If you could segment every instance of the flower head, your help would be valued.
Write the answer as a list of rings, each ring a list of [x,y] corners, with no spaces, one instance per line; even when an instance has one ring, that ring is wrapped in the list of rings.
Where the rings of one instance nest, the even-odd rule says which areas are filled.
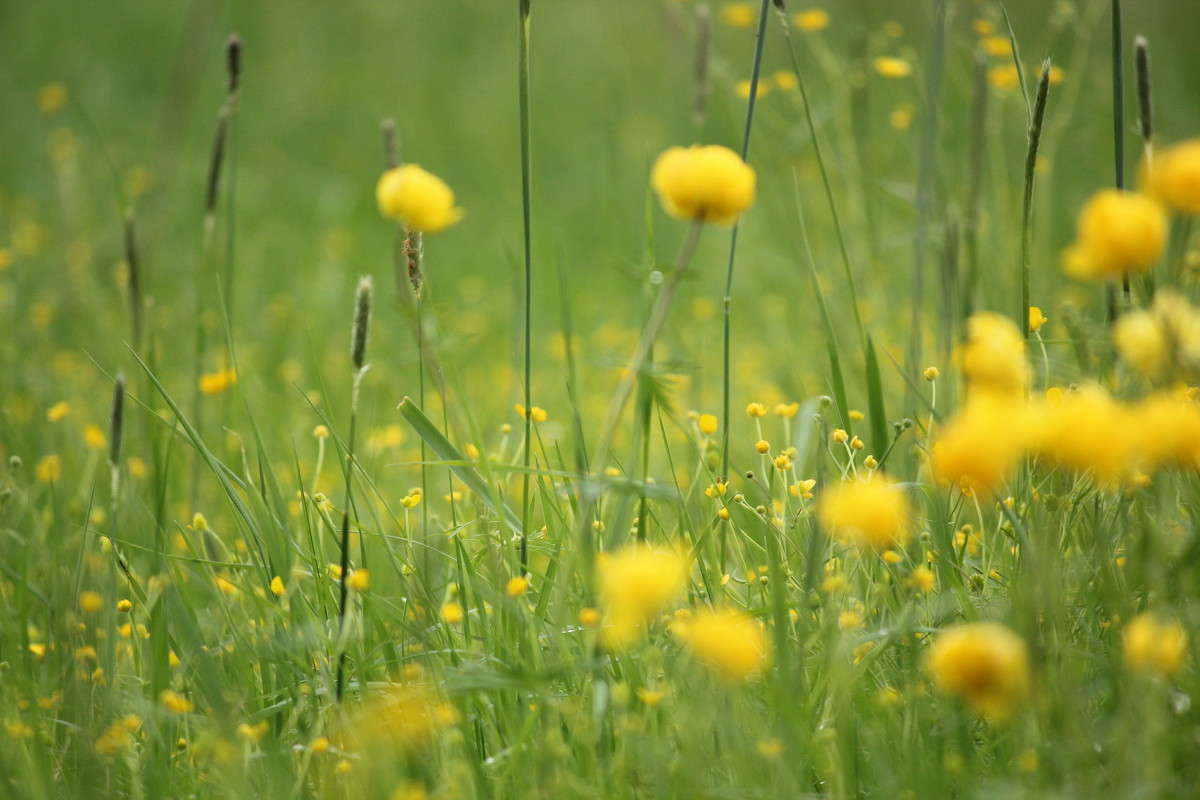
[[[736,610],[702,610],[689,617],[678,620],[671,627],[672,632],[681,639],[692,656],[710,668],[721,681],[728,683],[744,682],[761,676],[769,662],[769,650],[762,623],[758,620]]]
[[[383,214],[400,222],[406,226],[427,233],[436,233],[458,222],[463,217],[463,210],[454,205],[455,200],[453,191],[439,178],[414,164],[406,164],[386,171],[375,188],[378,205]]]
[[[1179,673],[1186,658],[1188,641],[1186,631],[1178,622],[1160,619],[1152,613],[1147,612],[1139,615],[1128,622],[1124,629],[1124,662],[1131,671],[1173,678]]]
[[[1167,230],[1167,216],[1157,201],[1143,195],[1107,188],[1093,195],[1079,212],[1076,241],[1063,255],[1063,268],[1070,276],[1082,279],[1113,279],[1151,269],[1164,249]]]
[[[608,646],[623,647],[633,643],[642,633],[645,625],[657,615],[668,602],[682,591],[687,575],[686,564],[680,555],[671,551],[634,545],[600,557],[597,563],[598,592],[605,614],[602,638]]]
[[[972,492],[994,492],[1000,489],[1023,455],[1026,436],[1027,418],[1019,402],[990,395],[981,395],[971,399],[961,411],[949,421],[931,452],[930,464],[934,479],[941,483],[952,483]]]
[[[944,692],[961,696],[978,712],[994,720],[1007,719],[1028,693],[1029,683],[1028,649],[1024,640],[1006,627],[993,623],[971,623],[950,628],[936,637],[930,650],[927,665],[936,685]]]
[[[993,312],[980,312],[969,318],[967,340],[959,352],[959,361],[971,394],[983,392],[1000,397],[1014,398],[1023,396],[1028,378],[1028,371],[1023,340],[1020,330],[1009,319]]]
[[[1189,215],[1200,215],[1200,137],[1177,144],[1156,154],[1153,161],[1144,170],[1146,188],[1149,193],[1176,210]]]
[[[730,149],[718,145],[698,146],[687,147],[671,147],[659,156],[651,172],[651,184],[659,195],[667,212],[675,217],[719,224],[730,224],[754,203],[756,176],[754,170]]]
[[[901,488],[893,484],[880,473],[874,473],[870,479],[845,481],[840,485],[825,491],[819,500],[818,506],[820,521],[828,533],[845,543],[878,550],[886,549],[908,540],[912,510],[908,499]]]

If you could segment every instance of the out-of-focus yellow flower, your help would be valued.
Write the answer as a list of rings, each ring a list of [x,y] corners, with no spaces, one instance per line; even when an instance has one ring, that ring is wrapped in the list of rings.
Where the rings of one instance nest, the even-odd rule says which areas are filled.
[[[830,26],[831,20],[830,16],[824,9],[810,9],[796,13],[792,17],[792,24],[801,31],[812,32],[823,30]]]
[[[980,18],[972,21],[972,29],[978,36],[989,36],[995,33],[995,25],[989,20]]]
[[[774,87],[781,91],[793,91],[798,89],[799,83],[797,77],[793,72],[785,71],[777,71],[771,77],[771,82]]]
[[[1189,215],[1200,215],[1200,138],[1196,138],[1175,145],[1155,153],[1153,161],[1143,169],[1143,179],[1147,192],[1176,210]]]
[[[42,483],[48,484],[57,482],[61,478],[62,472],[62,461],[60,456],[56,454],[49,454],[39,459],[35,466],[35,476],[38,481]]]
[[[80,609],[86,614],[94,614],[99,613],[105,606],[103,595],[96,591],[88,590],[80,593],[79,600]]]
[[[970,400],[947,424],[931,450],[930,466],[934,479],[941,483],[952,483],[972,493],[993,493],[1000,490],[1021,459],[1027,442],[1028,420],[1020,401],[989,394],[981,394]]]
[[[716,224],[730,224],[752,205],[755,199],[756,173],[734,151],[719,145],[697,146],[687,147],[671,147],[659,156],[651,172],[651,183],[668,213],[681,219],[693,219]]]
[[[1152,472],[1162,467],[1175,465],[1190,469],[1200,468],[1200,408],[1194,400],[1159,393],[1145,399],[1132,409],[1132,418],[1137,420],[1136,430],[1138,466],[1147,472]]]
[[[46,415],[48,421],[53,422],[58,422],[66,418],[70,412],[70,406],[67,402],[63,401],[55,404],[48,409]]]
[[[1151,270],[1164,250],[1167,232],[1167,218],[1161,204],[1145,195],[1106,188],[1093,195],[1081,210],[1078,218],[1076,241],[1062,255],[1063,270],[1072,277],[1093,280],[1114,279]]]
[[[522,419],[528,418],[537,423],[545,422],[548,418],[547,412],[542,408],[537,406],[533,406],[527,415],[525,407],[521,404],[517,404],[513,407]]]
[[[1099,484],[1107,486],[1128,476],[1133,467],[1137,427],[1128,410],[1120,405],[1101,387],[1092,384],[1073,391],[1056,404],[1046,402],[1035,405],[1030,421],[1030,438],[1032,449],[1044,459],[1065,468],[1091,474]]]
[[[604,626],[601,631],[602,641],[610,647],[624,647],[630,645],[641,636],[647,623],[660,613],[664,606],[683,590],[687,574],[686,564],[681,556],[673,551],[633,545],[610,554],[602,554],[597,561],[597,582],[598,592],[604,611]]]
[[[381,213],[413,229],[426,233],[437,233],[458,222],[463,216],[463,210],[455,206],[454,193],[441,179],[415,164],[405,164],[389,170],[380,178],[376,188],[376,197]]]
[[[234,369],[230,368],[215,372],[202,374],[199,379],[198,386],[202,394],[212,396],[224,393],[237,384],[237,374]]]
[[[1172,372],[1200,370],[1200,312],[1184,298],[1169,290],[1161,290],[1155,296],[1151,309],[1130,312],[1117,321],[1113,333],[1114,343],[1122,357],[1134,370],[1147,377],[1169,377]]]
[[[456,714],[453,708],[430,688],[423,686],[394,685],[382,691],[371,693],[358,708],[351,711],[344,730],[335,730],[335,740],[344,740],[350,748],[357,752],[365,751],[392,756],[397,753],[410,755],[423,750],[433,743],[438,733],[448,724],[453,724]]]
[[[66,103],[68,95],[66,87],[61,83],[56,82],[43,86],[38,93],[38,103],[41,110],[45,113],[53,113],[61,109]]]
[[[506,583],[505,590],[506,597],[514,598],[522,596],[527,592],[530,581],[527,576],[515,576]]]
[[[441,615],[444,621],[451,625],[456,625],[460,623],[464,616],[464,611],[461,605],[456,602],[451,601],[444,604],[441,609]]]
[[[997,721],[1008,719],[1028,694],[1030,675],[1027,646],[1024,640],[1006,627],[993,623],[974,623],[953,627],[936,636],[930,650],[927,665],[929,671],[940,690],[963,697],[978,713]]]
[[[998,58],[1004,58],[1012,56],[1011,42],[1007,36],[995,35],[987,35],[979,41],[981,48],[990,56]]]
[[[747,28],[753,26],[757,17],[754,6],[748,2],[733,2],[722,5],[720,12],[720,19],[727,25],[737,28]]]
[[[270,591],[277,597],[281,597],[285,594],[286,588],[283,579],[277,575],[272,578],[270,585]]]
[[[1020,73],[1014,64],[1009,63],[993,67],[988,70],[987,77],[989,84],[995,88],[1003,91],[1007,91],[1015,88],[1019,85],[1020,79]]]
[[[1175,677],[1183,667],[1187,654],[1188,637],[1185,630],[1177,621],[1161,619],[1151,612],[1145,612],[1128,621],[1123,632],[1124,662],[1131,671],[1161,676],[1170,679]]]
[[[194,705],[191,700],[176,692],[168,689],[161,692],[159,696],[159,702],[167,709],[175,713],[189,713],[194,710]]]
[[[369,571],[365,569],[354,569],[346,579],[346,585],[351,591],[362,592],[369,590],[370,580]]]
[[[873,63],[875,71],[880,75],[887,78],[897,79],[907,77],[912,74],[912,67],[911,63],[901,58],[889,57],[877,57]]]
[[[889,124],[895,129],[899,131],[907,130],[910,126],[912,121],[914,112],[913,107],[909,104],[903,104],[896,107],[889,115]]]
[[[958,353],[959,361],[971,394],[985,393],[1008,398],[1018,398],[1024,395],[1028,378],[1028,371],[1023,338],[1018,328],[1008,318],[993,312],[979,312],[968,319],[968,339]]]
[[[728,683],[744,682],[760,677],[769,664],[770,654],[762,623],[757,619],[736,611],[706,609],[672,623],[671,631],[681,639],[692,656],[710,668],[721,681]]]
[[[91,449],[98,450],[102,450],[106,448],[107,444],[107,438],[103,430],[97,425],[91,424],[85,427],[83,435],[86,446]]]
[[[700,414],[698,421],[698,427],[701,433],[707,436],[714,435],[718,428],[718,421],[716,416],[712,414]]]
[[[846,481],[823,492],[818,502],[819,519],[826,532],[844,543],[875,550],[884,550],[907,542],[913,513],[910,503],[902,488],[893,484],[881,473],[876,472],[868,479]]]

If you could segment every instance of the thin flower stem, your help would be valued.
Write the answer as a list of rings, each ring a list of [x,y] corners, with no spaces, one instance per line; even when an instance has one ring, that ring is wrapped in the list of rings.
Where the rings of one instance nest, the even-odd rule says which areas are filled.
[[[530,99],[529,43],[531,0],[518,0],[519,12],[519,61],[518,68],[519,90],[520,145],[522,196],[524,275],[524,373],[525,443],[523,461],[522,527],[520,545],[520,575],[525,576],[528,572],[528,537],[530,501],[532,415],[531,364],[531,305],[532,275],[531,226]]]

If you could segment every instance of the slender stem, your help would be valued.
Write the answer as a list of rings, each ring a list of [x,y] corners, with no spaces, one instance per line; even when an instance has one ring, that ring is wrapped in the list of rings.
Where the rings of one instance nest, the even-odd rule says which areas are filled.
[[[531,333],[532,314],[531,309],[532,271],[531,229],[531,192],[530,81],[529,48],[531,0],[518,0],[519,12],[519,63],[518,68],[519,90],[520,144],[522,195],[524,275],[524,371],[525,445],[523,455],[522,527],[520,545],[520,568],[522,577],[528,573],[528,537],[530,506],[531,453],[532,448]]]
[[[721,481],[727,481],[728,473],[730,427],[731,333],[731,319],[732,291],[739,225],[736,220],[731,230],[730,245],[723,308],[723,429]],[[746,116],[740,153],[744,162],[747,158],[762,64],[768,8],[771,0],[762,0],[758,21]]]
[[[338,657],[336,675],[335,696],[337,701],[341,702],[344,692],[345,653],[344,638],[348,597],[348,586],[346,580],[349,562],[348,556],[349,536],[349,510],[345,509],[343,513],[340,544],[341,544],[338,634],[337,646],[338,650]]]
[[[1043,63],[1039,77],[1033,109],[1028,131],[1028,146],[1025,165],[1022,230],[1021,306],[1016,322],[1027,342],[1029,338],[1029,311],[1031,303],[1030,286],[1031,275],[1032,221],[1033,192],[1037,160],[1048,94],[1050,69],[1049,60]]]
[[[1120,0],[1112,0],[1112,68],[1115,186],[1119,191],[1125,188],[1124,146],[1124,87],[1123,64],[1123,43]],[[1122,286],[1125,304],[1129,306],[1131,291],[1129,276],[1125,275]],[[1110,304],[1109,311],[1109,320],[1116,320],[1115,293],[1110,291],[1108,298]]]

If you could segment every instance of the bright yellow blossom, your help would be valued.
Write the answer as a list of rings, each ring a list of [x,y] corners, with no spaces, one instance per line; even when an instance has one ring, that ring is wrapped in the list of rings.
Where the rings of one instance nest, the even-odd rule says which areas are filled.
[[[961,625],[948,629],[935,637],[927,662],[928,669],[939,689],[947,693],[962,696],[979,713],[993,720],[1001,721],[1010,717],[1028,694],[1030,675],[1027,645],[1021,637],[1002,625],[984,622]]]
[[[792,17],[792,24],[801,31],[812,32],[823,30],[829,26],[831,21],[830,16],[824,9],[810,9],[796,13]]]
[[[382,214],[399,222],[407,227],[426,233],[437,233],[457,223],[463,216],[463,210],[455,206],[454,192],[438,177],[414,164],[405,164],[389,170],[383,174],[376,187],[376,199]]]
[[[893,484],[880,473],[876,473],[869,479],[843,481],[840,485],[825,490],[818,502],[819,519],[826,533],[845,543],[869,549],[882,550],[907,542],[913,513],[910,503],[902,488]]]
[[[892,57],[879,57],[874,60],[874,67],[876,72],[882,76],[888,78],[903,78],[912,74],[912,67],[911,63],[903,59]]]
[[[1105,189],[1093,195],[1081,210],[1078,218],[1076,241],[1062,255],[1063,270],[1072,277],[1091,280],[1114,279],[1151,270],[1164,250],[1167,232],[1167,216],[1158,202],[1144,195],[1112,189]]]
[[[722,682],[735,683],[756,679],[762,675],[770,662],[770,652],[761,621],[736,611],[706,609],[672,623],[671,631],[681,639],[692,656],[711,669]]]
[[[1149,611],[1135,617],[1126,624],[1123,633],[1124,662],[1131,671],[1161,676],[1170,679],[1175,677],[1181,670],[1187,655],[1188,638],[1185,630],[1178,622],[1163,620]]]
[[[681,219],[692,219],[717,224],[730,224],[754,203],[756,179],[755,172],[732,150],[719,145],[697,146],[687,148],[671,147],[658,157],[651,172],[651,183],[668,213]]]
[[[1148,192],[1172,208],[1185,214],[1200,215],[1200,138],[1195,138],[1155,153],[1153,160],[1143,171],[1145,185]]]
[[[683,590],[687,574],[685,562],[679,554],[669,550],[632,545],[610,554],[602,554],[597,561],[597,589],[604,611],[603,641],[610,647],[626,647],[642,635],[645,625],[655,617],[667,603]]]

